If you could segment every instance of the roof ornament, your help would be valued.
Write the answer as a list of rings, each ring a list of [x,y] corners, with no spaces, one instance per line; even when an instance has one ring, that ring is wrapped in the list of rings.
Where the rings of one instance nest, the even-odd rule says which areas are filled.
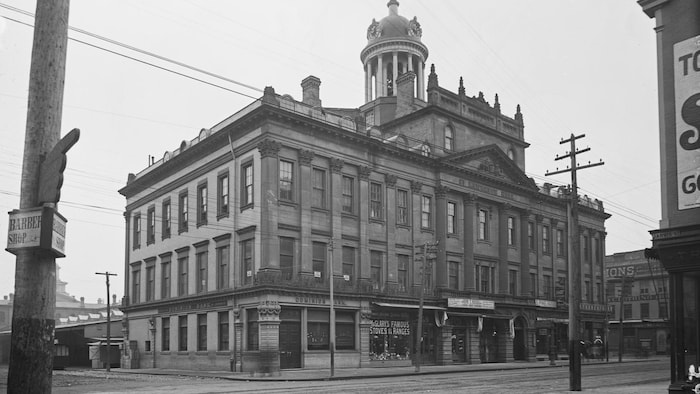
[[[419,22],[418,23],[417,18],[415,15],[414,18],[410,21],[409,22],[408,31],[408,35],[412,37],[418,37],[418,38],[422,37],[422,29]]]
[[[501,110],[501,107],[499,102],[499,98],[498,94],[495,94],[494,109],[498,111],[500,114]]]
[[[460,77],[459,82],[458,94],[461,96],[465,96],[465,90],[463,82],[463,77]]]
[[[379,28],[379,24],[376,20],[374,17],[370,25],[367,30],[367,39],[370,40],[378,38],[381,34],[381,32]]]

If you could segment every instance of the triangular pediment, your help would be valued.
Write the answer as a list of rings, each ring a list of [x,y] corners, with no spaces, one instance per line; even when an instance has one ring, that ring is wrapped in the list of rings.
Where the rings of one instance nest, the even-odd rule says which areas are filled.
[[[500,182],[506,183],[536,190],[537,187],[533,180],[528,177],[497,145],[493,144],[465,151],[452,154],[441,159],[441,163],[446,166],[459,170],[466,171],[472,174]]]

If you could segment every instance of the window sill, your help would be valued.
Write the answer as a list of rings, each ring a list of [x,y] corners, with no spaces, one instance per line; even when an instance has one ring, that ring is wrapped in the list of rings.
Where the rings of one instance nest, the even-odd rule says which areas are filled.
[[[240,212],[242,212],[248,209],[254,209],[254,205],[253,203],[249,203],[249,204],[244,205],[240,207]]]
[[[410,230],[411,228],[410,224],[397,223],[396,226],[396,228],[401,228],[405,229]]]
[[[379,218],[369,218],[369,222],[371,223],[375,223],[383,225],[386,222],[383,219]]]
[[[227,212],[223,213],[219,213],[217,216],[217,221],[224,219],[229,217],[229,213]]]

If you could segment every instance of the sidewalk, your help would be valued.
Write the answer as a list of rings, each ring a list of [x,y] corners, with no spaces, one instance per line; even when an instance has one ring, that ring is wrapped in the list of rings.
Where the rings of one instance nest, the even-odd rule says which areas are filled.
[[[417,374],[442,374],[468,372],[501,371],[515,369],[557,368],[568,368],[568,360],[557,360],[553,367],[549,361],[519,362],[476,364],[446,365],[441,366],[427,365],[420,367],[420,372],[416,372],[414,366],[406,367],[347,368],[336,369],[332,378],[329,369],[305,369],[283,370],[277,375],[252,374],[248,372],[211,371],[199,371],[164,369],[111,369],[115,372],[140,374],[208,377],[231,380],[248,381],[308,381],[341,380],[376,378],[404,376],[413,376]],[[632,386],[607,387],[599,389],[585,389],[582,391],[602,393],[663,393],[667,391],[669,382],[665,380],[645,382]],[[622,361],[627,363],[648,361],[651,359],[628,359]],[[582,365],[597,364],[605,364],[605,361],[587,361]]]

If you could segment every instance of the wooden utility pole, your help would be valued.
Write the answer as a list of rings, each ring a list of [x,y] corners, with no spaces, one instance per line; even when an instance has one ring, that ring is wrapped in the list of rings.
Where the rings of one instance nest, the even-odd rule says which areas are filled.
[[[602,165],[602,160],[597,163],[582,165],[577,165],[576,155],[590,150],[590,148],[577,150],[575,139],[584,138],[585,134],[576,136],[572,133],[569,139],[560,141],[560,145],[569,142],[571,150],[562,156],[556,156],[555,160],[570,158],[570,166],[565,169],[545,173],[548,176],[567,172],[571,172],[571,187],[568,206],[569,252],[568,260],[569,276],[569,311],[568,318],[569,360],[569,391],[581,391],[581,336],[580,323],[581,281],[580,247],[578,215],[577,170]]]
[[[334,239],[332,238],[328,242],[329,258],[329,296],[330,300],[329,315],[330,328],[329,332],[330,338],[329,344],[330,356],[330,376],[333,377],[335,370],[335,344],[336,334],[335,319],[334,296],[334,265],[333,261],[334,247]]]
[[[419,291],[419,304],[416,340],[415,371],[420,373],[420,367],[422,360],[422,332],[423,320],[424,298],[425,277],[427,271],[432,269],[432,266],[429,261],[429,257],[434,258],[430,255],[434,255],[439,241],[432,243],[426,243],[423,245],[418,246],[421,250],[422,257],[421,274],[421,279]]]
[[[107,320],[106,337],[107,341],[106,356],[107,360],[106,367],[106,372],[110,372],[110,365],[111,359],[110,355],[111,345],[111,312],[110,299],[109,280],[109,276],[117,276],[117,274],[111,273],[107,272],[96,272],[95,275],[104,275],[106,279],[107,301]],[[155,338],[153,338],[154,344],[155,349]],[[155,356],[154,359],[155,362]]]
[[[28,106],[21,185],[20,209],[40,208],[40,169],[43,161],[57,144],[60,136],[67,44],[67,35],[69,11],[69,0],[38,0],[36,7],[36,12],[28,94]],[[56,276],[55,256],[43,249],[23,249],[16,252],[15,299],[13,310],[11,344],[8,377],[8,393],[51,393],[55,318]]]

